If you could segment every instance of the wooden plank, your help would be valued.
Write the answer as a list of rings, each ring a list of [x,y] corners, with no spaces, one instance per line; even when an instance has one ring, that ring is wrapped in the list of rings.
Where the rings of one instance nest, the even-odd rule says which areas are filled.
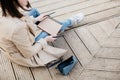
[[[85,46],[76,34],[73,30],[72,30],[65,32],[65,38],[67,42],[70,46],[73,51],[78,58],[81,63],[84,67],[89,63],[92,58],[92,56],[89,52]]]
[[[88,21],[84,22],[85,21],[82,22],[83,24],[88,23],[93,23],[103,21],[110,18],[110,17],[114,17],[116,14],[116,17],[119,13],[120,15],[119,9],[120,11],[120,7],[116,7],[118,8],[114,8],[104,11],[94,14],[91,15],[85,18],[84,21],[86,19]],[[99,17],[98,18],[98,16],[99,16]]]
[[[33,1],[35,2],[33,4],[32,2],[32,7],[38,8],[48,6],[49,4],[49,6],[53,4],[55,4],[61,2],[61,0],[38,0],[38,2]],[[62,0],[62,1],[63,1],[64,0]]]
[[[68,50],[67,54],[64,56],[64,59],[66,59],[72,55],[77,56],[73,54],[75,53],[73,52],[72,52],[70,48],[66,42],[63,38],[58,38],[54,43],[55,48],[56,47],[63,48]],[[81,67],[80,63],[77,63],[77,64],[74,68],[70,73],[69,76],[71,79],[68,80],[78,80],[80,76],[78,75],[80,75],[82,70],[83,70],[82,65]],[[56,75],[57,74],[54,74],[54,78]],[[59,80],[63,80],[65,79],[61,79]],[[53,71],[54,70],[50,71],[53,72]],[[55,80],[56,80],[56,79],[55,78]]]
[[[16,80],[15,77],[14,72],[12,68],[11,63],[4,54],[0,52],[0,80]]]
[[[112,47],[113,48],[120,47],[120,38],[118,37],[113,37],[111,38],[112,37],[109,38],[101,44],[103,45],[101,46],[106,47]]]
[[[75,14],[83,12],[81,13],[85,13],[83,14],[88,15],[96,13],[101,11],[105,11],[105,10],[113,8],[119,6],[119,4],[117,4],[114,2],[106,2],[104,3],[92,6],[87,7],[83,9],[79,9],[77,10],[71,9],[74,10],[70,12],[67,10],[64,11],[64,8],[63,11],[61,7],[61,9],[53,10],[56,12],[53,16],[53,17],[57,17],[62,16],[60,17],[64,16],[68,17]],[[109,6],[106,6],[107,5]]]
[[[116,18],[113,18],[112,21],[110,21],[113,25],[114,27],[115,25],[115,29],[114,32],[109,36],[112,37],[120,37],[119,32],[120,34],[120,21],[118,20],[120,20],[117,16]]]
[[[116,26],[112,25],[110,21],[108,19],[107,21],[98,23],[100,27],[104,30],[107,35],[110,36],[113,31],[114,31]]]
[[[86,46],[89,50],[93,56],[98,52],[99,49],[100,51],[100,47],[101,48],[99,44],[89,31],[88,31],[86,27],[81,27],[74,30],[76,31],[76,32]],[[89,27],[88,25],[87,27]]]
[[[102,45],[104,42],[108,37],[106,33],[104,33],[106,32],[102,30],[98,24],[99,23],[92,25],[91,25],[88,27],[87,27],[91,34],[93,35],[100,45]]]
[[[120,78],[120,72],[111,72],[101,71],[97,71],[85,70],[81,75],[79,80],[119,80]]]
[[[101,49],[95,56],[95,57],[102,58],[117,59],[120,59],[120,49],[118,48],[101,48]]]
[[[39,1],[44,1],[42,0],[29,0],[29,1],[31,4],[36,3]]]
[[[117,23],[118,24],[114,23],[115,24],[111,23],[112,21],[112,19],[105,21],[95,24],[93,25],[95,26],[91,25],[92,27],[87,28],[90,30],[90,31],[95,37],[100,44],[104,47],[119,47],[120,45],[118,42],[119,40],[119,38],[112,38],[110,37],[112,32],[115,30],[116,32],[115,28],[117,27],[115,26],[119,24]],[[113,21],[113,23],[115,19],[114,17]]]
[[[49,69],[52,76],[53,80],[71,80],[69,76],[70,75],[65,76],[61,75],[56,69],[55,71],[55,67],[53,67]]]
[[[92,24],[102,21],[106,20],[110,18],[113,18],[115,16],[119,16],[120,12],[118,11],[120,11],[120,7],[116,7],[118,8],[114,8],[107,10],[96,13],[86,16],[85,16],[84,20],[80,23],[80,25],[87,24]],[[61,16],[54,18],[58,20],[62,20],[66,19],[67,16],[70,16],[68,15],[66,16]],[[78,13],[78,12],[77,11],[77,13]],[[99,17],[98,18],[98,16],[99,16]]]
[[[59,10],[59,14],[60,13],[63,12],[61,13],[71,12],[82,9],[92,6],[96,5],[110,1],[111,0],[98,0],[100,1],[93,0],[89,0],[91,1],[86,1],[82,3],[81,2],[78,4],[76,4],[68,6],[63,7]],[[42,12],[46,12],[55,10],[57,7],[57,9],[62,6],[65,5],[70,2],[69,0],[64,3],[59,3],[48,6],[40,8],[38,9]],[[74,0],[73,2],[75,3]],[[54,11],[57,12],[58,12],[58,11]],[[71,2],[70,4],[72,4]],[[60,12],[60,10],[61,10],[61,11]]]
[[[115,17],[115,18],[110,19],[110,21],[114,27],[115,25],[117,29],[118,27],[119,29],[120,18],[119,17]]]
[[[111,35],[111,37],[116,38],[120,38],[120,29],[116,29]]]
[[[115,29],[116,27],[115,31],[111,34],[111,37],[120,37],[119,32],[120,34],[120,18],[118,17],[117,17],[110,22],[115,26],[116,26]]]
[[[32,75],[29,69],[29,68],[24,67],[13,63],[13,66],[16,77],[16,80],[34,80]]]
[[[63,76],[56,68],[55,70],[56,66],[52,66],[54,67],[49,68],[50,73],[52,77],[52,80],[71,80],[70,76],[69,75],[65,76]]]
[[[120,29],[120,22],[119,22],[117,28]],[[119,21],[120,17],[119,15],[118,20]]]
[[[31,70],[33,74],[35,80],[52,80],[51,75],[49,73],[48,69],[44,67],[40,67],[36,68],[31,68]]]
[[[117,26],[119,21],[116,21],[119,19],[117,18],[116,17],[111,19],[98,23],[101,28],[106,32],[109,37],[111,36],[111,32],[112,34],[115,30]]]
[[[118,7],[120,6],[118,2],[117,4],[114,2],[107,2],[93,6],[80,10],[82,12],[86,14],[84,15],[88,15],[96,13],[107,10]],[[109,6],[106,6],[107,5]]]
[[[119,69],[120,64],[120,60],[110,59],[96,58],[94,59],[93,59],[89,65],[88,64],[87,69],[93,70],[97,70],[108,71],[113,71],[111,72],[116,71],[120,71],[120,67]]]
[[[69,17],[70,16],[81,12],[85,14],[85,15],[89,15],[95,13],[107,10],[113,8],[120,6],[119,5],[119,3],[116,4],[115,2],[108,2],[110,1],[103,3],[100,4],[87,7],[83,8],[85,9],[79,8],[81,9],[70,11],[72,12],[63,13],[62,9],[60,10],[62,11],[58,11],[56,12],[61,12],[61,14],[57,13],[59,14],[56,14],[56,15],[60,20],[62,17],[63,16],[63,19],[65,17]],[[110,5],[108,6],[105,5]],[[61,15],[63,14],[65,15]],[[76,6],[76,8],[77,8],[77,7]],[[59,9],[58,8],[58,10],[59,10]],[[60,15],[60,16],[59,17],[59,15]]]

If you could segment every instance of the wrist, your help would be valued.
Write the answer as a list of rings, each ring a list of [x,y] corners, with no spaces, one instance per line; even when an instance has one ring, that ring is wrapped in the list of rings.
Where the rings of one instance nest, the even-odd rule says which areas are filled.
[[[48,41],[47,37],[43,39],[47,41],[46,42]]]
[[[36,17],[35,20],[36,22],[40,20]]]
[[[38,40],[40,41],[36,41],[41,44],[43,48],[45,48],[47,44],[47,42],[45,38],[43,39]]]

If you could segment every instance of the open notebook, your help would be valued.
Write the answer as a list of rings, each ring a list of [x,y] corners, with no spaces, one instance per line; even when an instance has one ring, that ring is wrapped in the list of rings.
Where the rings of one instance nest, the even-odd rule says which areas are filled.
[[[39,23],[38,26],[38,27],[49,34],[53,36],[58,34],[58,33],[60,30],[62,26],[59,22],[54,19],[50,17],[48,17],[46,18]]]

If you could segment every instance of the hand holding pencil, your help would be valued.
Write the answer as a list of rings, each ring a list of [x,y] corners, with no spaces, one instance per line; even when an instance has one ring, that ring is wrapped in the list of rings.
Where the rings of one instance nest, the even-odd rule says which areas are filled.
[[[50,15],[54,14],[56,12],[51,12],[53,13],[46,14],[42,14],[36,18],[34,19],[38,22],[34,23],[37,25],[42,21],[47,18],[51,16]]]

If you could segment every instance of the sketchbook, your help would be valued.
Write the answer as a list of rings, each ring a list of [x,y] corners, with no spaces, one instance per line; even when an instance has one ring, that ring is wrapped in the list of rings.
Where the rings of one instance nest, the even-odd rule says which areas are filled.
[[[48,17],[44,19],[45,20],[40,21],[40,24],[39,22],[38,27],[52,36],[57,35],[60,30],[62,26],[62,24],[61,24],[56,20],[51,17]]]

